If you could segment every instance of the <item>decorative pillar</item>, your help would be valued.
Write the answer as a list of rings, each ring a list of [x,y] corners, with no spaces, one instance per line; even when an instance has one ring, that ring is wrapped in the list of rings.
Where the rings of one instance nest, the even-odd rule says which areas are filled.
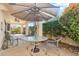
[[[29,28],[28,25],[28,21],[26,24],[26,31],[25,29],[26,35],[28,35]]]
[[[23,34],[23,25],[21,23],[21,34]]]
[[[40,21],[38,24],[38,34],[39,36],[43,36],[42,27],[42,23]]]

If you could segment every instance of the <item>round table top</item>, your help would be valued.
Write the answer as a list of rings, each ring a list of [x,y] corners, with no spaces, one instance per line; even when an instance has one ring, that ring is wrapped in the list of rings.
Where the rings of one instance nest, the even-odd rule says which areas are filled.
[[[23,37],[22,39],[27,41],[36,42],[48,40],[47,39],[46,37],[36,36],[29,36],[27,37]]]
[[[47,37],[41,36],[35,35],[37,36],[28,36],[20,34],[14,34],[13,36],[15,39],[15,37],[19,39],[31,42],[38,42],[47,40]],[[11,34],[11,36],[12,36],[12,35]]]

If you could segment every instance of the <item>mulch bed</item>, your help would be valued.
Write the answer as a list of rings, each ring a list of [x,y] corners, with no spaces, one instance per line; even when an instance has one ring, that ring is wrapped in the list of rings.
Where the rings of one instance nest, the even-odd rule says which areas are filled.
[[[79,56],[79,47],[69,45],[65,43],[61,43],[60,41],[59,47],[62,48],[62,47],[65,48],[69,49],[71,52]]]

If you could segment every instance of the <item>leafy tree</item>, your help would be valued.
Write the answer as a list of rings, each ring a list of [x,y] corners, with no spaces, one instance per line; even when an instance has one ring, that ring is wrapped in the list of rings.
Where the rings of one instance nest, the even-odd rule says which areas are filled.
[[[75,41],[79,43],[79,6],[77,5],[78,6],[74,9],[72,9],[68,10],[65,14],[60,17],[60,23],[65,30],[67,36],[68,36]]]

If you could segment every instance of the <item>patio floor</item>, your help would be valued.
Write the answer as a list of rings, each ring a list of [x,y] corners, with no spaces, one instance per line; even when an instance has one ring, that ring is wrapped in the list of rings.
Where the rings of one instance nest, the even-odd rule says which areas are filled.
[[[57,47],[53,44],[47,43],[49,44],[43,43],[41,43],[41,45],[40,43],[38,47],[40,48],[40,52],[36,53],[31,52],[31,49],[35,46],[32,44],[28,44],[30,45],[26,44],[14,47],[12,47],[8,49],[0,51],[0,55],[3,56],[75,56],[75,54],[71,52],[67,49],[62,47],[61,49],[61,47]]]

